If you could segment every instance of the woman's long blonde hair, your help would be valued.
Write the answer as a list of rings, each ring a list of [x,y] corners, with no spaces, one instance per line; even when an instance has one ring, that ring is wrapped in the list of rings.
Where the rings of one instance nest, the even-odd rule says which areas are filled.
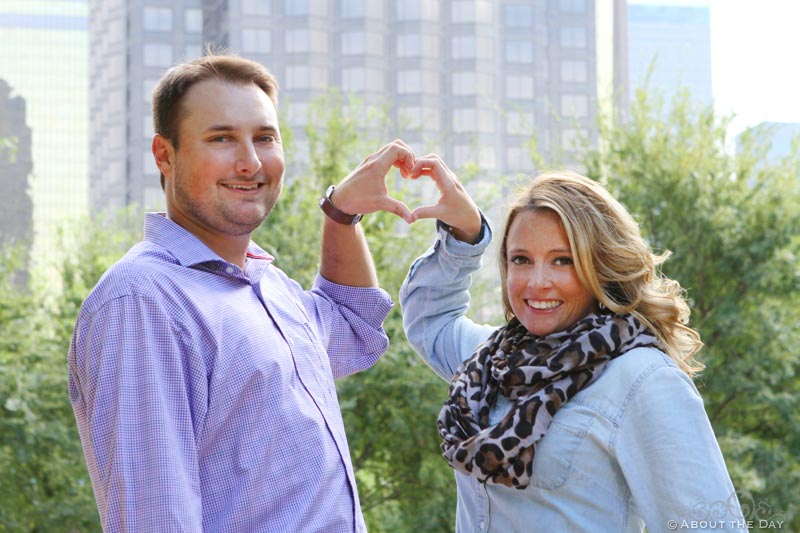
[[[507,215],[499,253],[499,260],[505,316],[508,321],[514,317],[506,286],[508,269],[507,258],[507,238],[510,225],[519,213],[530,210],[550,209],[558,215],[568,237],[577,273],[582,283],[603,306],[616,313],[630,313],[653,331],[662,342],[667,353],[690,377],[705,367],[693,358],[703,345],[698,332],[688,326],[690,310],[679,282],[663,276],[659,267],[672,253],[668,251],[656,255],[643,238],[637,223],[622,205],[599,183],[572,172],[549,172],[537,176],[531,184],[514,198]]]

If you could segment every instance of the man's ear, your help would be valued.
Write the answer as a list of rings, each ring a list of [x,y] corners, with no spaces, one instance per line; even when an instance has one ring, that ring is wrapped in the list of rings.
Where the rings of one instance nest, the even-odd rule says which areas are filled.
[[[152,146],[152,151],[157,165],[162,175],[171,179],[174,166],[174,157],[175,151],[173,145],[170,140],[158,134],[156,134],[153,139]]]

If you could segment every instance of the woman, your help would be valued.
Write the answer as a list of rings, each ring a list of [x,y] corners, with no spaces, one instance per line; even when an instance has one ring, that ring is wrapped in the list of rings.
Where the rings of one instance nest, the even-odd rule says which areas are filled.
[[[410,177],[432,176],[442,195],[437,205],[415,209],[413,219],[438,218],[438,236],[432,248],[414,262],[400,292],[406,333],[413,346],[438,375],[452,383],[438,421],[446,460],[455,469],[458,491],[456,531],[632,532],[712,529],[729,531],[743,529],[739,504],[692,375],[702,368],[693,358],[702,346],[698,333],[687,326],[689,310],[678,283],[663,276],[658,268],[669,254],[653,255],[632,217],[601,185],[580,175],[565,172],[541,174],[511,204],[499,249],[499,264],[506,323],[501,329],[476,324],[467,318],[471,273],[478,269],[492,232],[455,176],[437,156],[418,159]]]

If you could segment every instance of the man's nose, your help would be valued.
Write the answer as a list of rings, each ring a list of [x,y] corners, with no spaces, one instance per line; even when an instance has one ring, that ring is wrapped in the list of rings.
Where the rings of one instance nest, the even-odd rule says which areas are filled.
[[[262,165],[254,146],[252,142],[242,142],[237,151],[235,169],[237,175],[247,176],[249,177],[254,175],[261,170]]]

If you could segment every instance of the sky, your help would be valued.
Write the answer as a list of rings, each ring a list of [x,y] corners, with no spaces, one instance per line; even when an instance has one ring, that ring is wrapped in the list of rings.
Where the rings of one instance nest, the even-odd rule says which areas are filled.
[[[710,6],[711,22],[712,88],[716,111],[723,114],[736,114],[730,130],[735,134],[747,127],[754,126],[764,121],[800,123],[800,70],[796,54],[800,47],[800,0],[629,0],[630,4],[692,5]]]

